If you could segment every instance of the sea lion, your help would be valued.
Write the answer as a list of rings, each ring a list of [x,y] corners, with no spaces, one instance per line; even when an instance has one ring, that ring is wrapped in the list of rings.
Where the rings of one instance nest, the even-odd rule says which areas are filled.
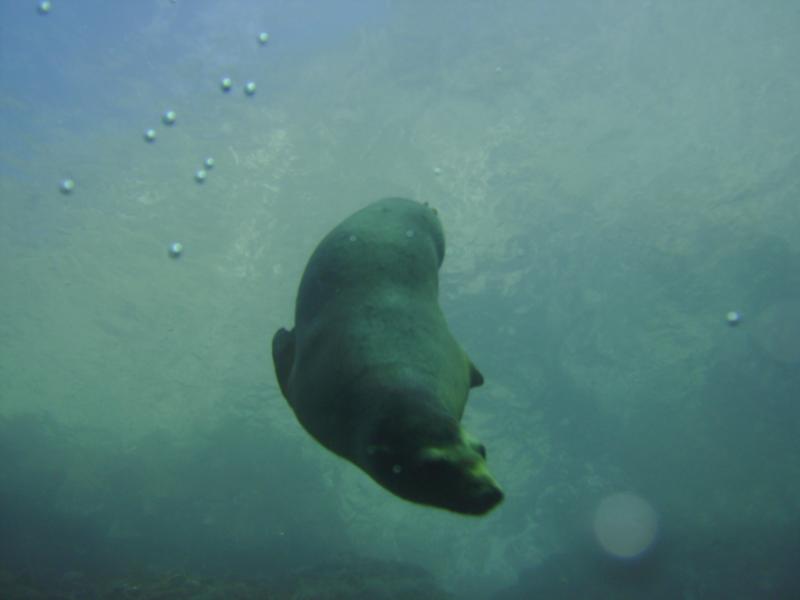
[[[445,255],[444,233],[435,209],[408,199],[389,198],[375,202],[344,220],[320,242],[307,264],[297,294],[294,330],[279,329],[272,339],[273,360],[280,388],[304,428],[322,445],[361,468],[383,487],[405,500],[473,515],[485,514],[502,500],[503,492],[486,467],[486,449],[459,426],[470,388],[483,384],[483,377],[453,337],[438,303],[438,271]]]

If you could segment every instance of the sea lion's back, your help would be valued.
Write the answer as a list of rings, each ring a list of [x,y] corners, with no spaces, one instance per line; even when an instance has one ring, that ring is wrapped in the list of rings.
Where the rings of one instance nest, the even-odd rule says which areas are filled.
[[[435,298],[438,292],[438,269],[444,259],[444,236],[441,224],[434,210],[418,202],[400,198],[387,198],[374,203],[355,213],[335,227],[318,245],[309,261],[301,281],[296,308],[295,321],[298,325],[318,317],[329,302],[367,302],[372,293],[402,292],[403,288]]]

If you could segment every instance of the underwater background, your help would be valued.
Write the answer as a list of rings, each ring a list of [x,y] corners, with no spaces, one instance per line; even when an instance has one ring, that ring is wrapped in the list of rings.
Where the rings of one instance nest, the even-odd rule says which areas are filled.
[[[800,5],[792,0],[552,0],[493,2],[466,0],[238,0],[2,1],[0,13],[0,598],[450,598],[505,600],[536,598],[791,598],[800,596],[800,80]],[[269,348],[275,329],[292,324],[294,299],[305,262],[321,237],[350,213],[386,195],[411,197],[436,206],[448,237],[439,298],[452,330],[487,380],[470,394],[463,425],[487,445],[490,468],[507,493],[504,503],[482,519],[409,504],[389,494],[352,465],[324,450],[302,430],[277,387]]]

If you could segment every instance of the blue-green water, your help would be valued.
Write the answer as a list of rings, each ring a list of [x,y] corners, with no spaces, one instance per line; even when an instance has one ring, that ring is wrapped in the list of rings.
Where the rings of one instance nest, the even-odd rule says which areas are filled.
[[[4,597],[119,597],[169,592],[175,597],[231,597],[224,585],[265,597],[376,598],[787,598],[799,595],[800,527],[800,201],[800,10],[795,2],[581,0],[522,2],[316,0],[271,2],[53,0],[49,14],[39,14],[36,1],[0,3],[0,594]],[[405,195],[437,206],[448,240],[439,293],[451,327],[487,380],[468,402],[464,425],[488,446],[490,469],[506,490],[506,501],[484,519],[473,519],[404,503],[313,442],[298,425],[275,382],[270,353],[271,334],[292,322],[294,296],[306,260],[320,238],[345,216],[379,197]],[[614,558],[596,534],[604,500],[619,493],[635,494],[658,516],[654,538],[631,559]],[[648,533],[630,505],[608,535]],[[193,178],[207,156],[216,160],[202,185]],[[184,245],[179,260],[166,251],[175,240]],[[178,114],[171,128],[160,120],[170,108]],[[58,191],[64,178],[75,180],[72,194]],[[742,312],[741,324],[727,324],[728,311]],[[218,86],[225,75],[235,83],[227,95]],[[258,84],[251,98],[242,93],[248,79]],[[158,134],[150,145],[142,137],[148,127]]]

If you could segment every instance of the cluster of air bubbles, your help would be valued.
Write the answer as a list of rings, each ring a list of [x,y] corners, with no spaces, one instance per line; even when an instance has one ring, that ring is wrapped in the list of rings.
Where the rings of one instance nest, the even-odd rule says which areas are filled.
[[[224,76],[220,81],[219,86],[222,92],[227,93],[231,91],[233,87],[233,81],[230,77]],[[243,90],[246,96],[250,96],[254,95],[256,90],[256,84],[253,80],[249,80],[244,83]]]
[[[177,120],[177,112],[171,109],[168,109],[162,114],[161,119],[162,123],[167,126],[173,126]],[[155,128],[147,128],[144,132],[143,136],[145,141],[149,143],[155,142],[157,137],[157,132]]]
[[[202,162],[201,166],[194,171],[194,179],[196,183],[201,184],[205,183],[211,170],[215,168],[215,159],[211,156],[207,156]],[[169,108],[161,114],[160,119],[162,125],[168,128],[174,127],[178,119],[178,113],[173,108]],[[76,187],[76,181],[69,176],[60,180],[58,186],[59,191],[64,195],[71,195]],[[148,127],[142,132],[143,140],[149,144],[154,144],[158,138],[159,134],[156,127]],[[168,256],[174,259],[181,257],[183,253],[183,245],[177,241],[168,244]],[[255,95],[257,87],[255,81],[249,79],[240,84],[244,95],[251,97]],[[219,80],[219,87],[224,94],[230,92],[234,87],[234,82],[232,78],[226,75]],[[42,15],[49,14],[53,8],[51,0],[42,0],[37,2],[36,7],[37,12]],[[258,45],[264,46],[270,41],[270,34],[263,31],[257,34]]]
[[[204,183],[208,175],[208,171],[214,168],[215,162],[214,157],[208,157],[204,159],[202,167],[195,171],[195,174],[194,178],[197,183]]]

